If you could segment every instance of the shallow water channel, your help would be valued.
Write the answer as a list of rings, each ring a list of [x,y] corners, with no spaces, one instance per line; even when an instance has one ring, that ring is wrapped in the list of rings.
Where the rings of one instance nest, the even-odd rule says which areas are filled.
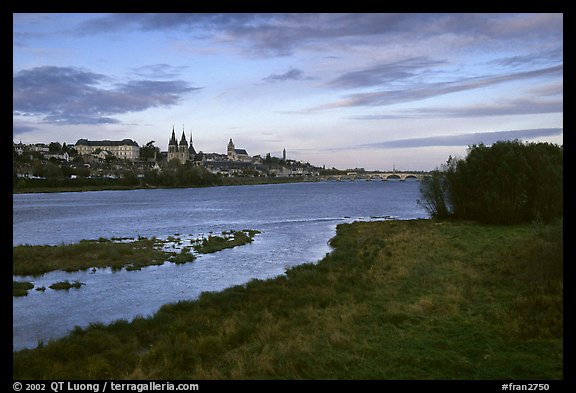
[[[429,216],[417,203],[420,182],[415,181],[346,181],[204,188],[29,194],[16,194],[13,198],[13,245],[74,243],[84,239],[145,236],[166,239],[170,236],[180,237],[184,242],[200,237],[232,230],[253,229],[261,231],[251,244],[200,256],[195,261],[181,265],[171,263],[143,268],[139,271],[100,269],[69,273],[55,271],[39,277],[13,276],[17,281],[30,281],[37,287],[47,287],[45,291],[30,290],[27,297],[13,297],[13,346],[15,350],[34,347],[40,342],[65,335],[76,326],[84,327],[95,322],[107,323],[119,319],[131,320],[138,315],[150,315],[167,303],[196,298],[204,291],[216,291],[255,279],[266,279],[282,274],[292,266],[321,259],[330,249],[328,242],[335,234],[337,224],[359,220],[424,218]],[[79,289],[60,291],[48,289],[49,285],[64,280],[85,282]]]

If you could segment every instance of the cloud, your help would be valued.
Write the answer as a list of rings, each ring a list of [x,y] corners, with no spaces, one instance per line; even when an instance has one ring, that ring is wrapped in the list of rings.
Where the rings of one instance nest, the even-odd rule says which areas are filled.
[[[434,67],[445,64],[445,61],[432,60],[425,57],[415,57],[407,59],[376,65],[365,69],[348,72],[331,81],[326,84],[330,87],[341,88],[351,88],[370,87],[398,82],[420,76],[422,72]]]
[[[449,15],[419,14],[352,13],[348,14],[328,13],[215,13],[177,13],[133,14],[125,13],[99,16],[82,23],[76,29],[77,34],[97,34],[136,29],[143,31],[172,30],[177,29],[196,35],[200,34],[222,41],[246,42],[248,46],[244,49],[264,55],[290,55],[296,47],[306,43],[323,41],[333,45],[335,39],[347,39],[355,37],[377,36],[395,34],[402,34],[407,31],[419,31],[418,35],[426,35],[428,29],[436,20],[454,17]],[[444,33],[436,29],[436,34]]]
[[[563,14],[482,14],[478,13],[458,14],[407,13],[401,14],[379,13],[307,13],[303,14],[281,13],[224,13],[219,14],[201,13],[181,13],[127,14],[112,14],[95,17],[79,25],[76,31],[80,34],[93,34],[135,29],[146,31],[169,30],[179,29],[196,35],[200,34],[220,40],[229,40],[238,44],[241,40],[248,45],[243,48],[264,55],[288,55],[305,44],[323,42],[327,49],[334,46],[335,41],[350,41],[358,37],[373,38],[372,45],[379,46],[389,41],[398,43],[400,45],[431,37],[441,37],[449,33],[463,42],[472,40],[476,42],[490,43],[517,39],[522,40],[538,36],[543,37],[549,42],[561,41],[563,33]]]
[[[417,101],[433,97],[440,96],[452,93],[476,89],[507,82],[515,81],[533,78],[552,76],[562,76],[563,70],[563,65],[556,66],[533,70],[492,76],[484,76],[469,78],[446,82],[422,83],[415,83],[402,89],[390,90],[381,90],[373,92],[359,93],[347,95],[343,99],[330,103],[310,108],[304,111],[318,111],[346,107],[371,106],[385,106],[408,102]]]
[[[559,80],[559,81],[543,86],[533,88],[530,93],[537,96],[563,96],[563,80]]]
[[[291,80],[301,80],[306,79],[303,75],[303,71],[299,69],[293,68],[291,67],[287,72],[280,74],[272,74],[262,79],[268,82],[279,82]]]
[[[101,15],[85,21],[78,25],[75,31],[77,34],[84,35],[100,34],[128,30],[137,29],[143,31],[170,30],[178,29],[191,31],[196,29],[205,31],[205,34],[211,34],[216,31],[232,29],[236,27],[252,25],[254,23],[259,24],[261,20],[268,20],[275,14],[234,13],[121,13],[119,14],[111,14]]]
[[[140,111],[153,107],[170,106],[179,103],[184,95],[201,89],[190,86],[187,82],[178,80],[167,81],[147,80],[135,80],[114,84],[112,88],[99,87],[102,82],[111,82],[109,77],[73,67],[44,66],[20,71],[13,78],[13,110],[15,115],[33,115],[44,116],[44,121],[53,123],[76,124],[100,124],[119,123],[113,116],[129,112]]]
[[[158,80],[159,79],[172,79],[180,76],[185,70],[189,68],[188,66],[174,66],[167,64],[152,64],[154,65],[149,65],[133,68],[132,71],[136,76]]]
[[[524,99],[511,100],[485,104],[485,103],[459,107],[446,107],[422,108],[411,110],[403,110],[398,113],[375,115],[369,115],[354,117],[354,119],[361,120],[374,120],[387,119],[410,118],[421,118],[428,117],[445,118],[501,116],[514,115],[543,114],[541,113],[559,113],[563,112],[563,99],[553,100],[539,101],[532,99]]]
[[[38,130],[38,128],[36,127],[20,124],[13,123],[13,135],[16,135],[30,132]]]
[[[530,129],[501,131],[470,133],[466,134],[437,136],[420,138],[400,139],[357,146],[360,148],[380,148],[384,149],[403,148],[451,146],[465,146],[482,143],[486,145],[490,145],[498,141],[519,139],[523,140],[541,137],[557,136],[563,134],[563,128],[541,128],[539,129]]]
[[[542,52],[538,52],[519,55],[510,56],[496,59],[488,62],[488,65],[495,66],[493,65],[511,67],[534,66],[542,66],[561,63],[563,62],[563,47],[559,47],[551,50],[547,50]]]

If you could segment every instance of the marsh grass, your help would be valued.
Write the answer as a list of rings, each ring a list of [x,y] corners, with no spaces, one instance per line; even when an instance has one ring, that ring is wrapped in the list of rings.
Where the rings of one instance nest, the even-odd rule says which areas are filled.
[[[13,281],[13,296],[17,297],[22,296],[27,296],[29,290],[33,289],[34,288],[34,284],[30,282],[18,281]]]
[[[46,343],[39,349],[14,352],[13,357],[13,379],[413,379],[563,379],[562,279],[562,223],[544,226],[487,226],[470,223],[415,220],[360,223],[339,225],[336,237],[330,241],[335,250],[318,263],[301,265],[274,279],[256,280],[215,293],[203,293],[197,301],[184,301],[163,306],[153,317],[116,322],[108,326],[96,324],[86,329],[77,329],[68,337]]]
[[[178,264],[182,264],[194,261],[196,257],[191,251],[191,247],[183,247],[179,253],[172,253],[172,254],[168,260],[171,262]]]
[[[125,267],[129,270],[136,270],[145,266],[162,264],[172,255],[159,249],[157,238],[139,238],[131,242],[117,242],[102,238],[97,240],[84,240],[74,244],[62,244],[55,246],[44,245],[40,246],[24,245],[13,247],[13,275],[40,275],[50,271],[61,270],[70,272],[92,268],[110,267],[114,270],[119,270]]]
[[[241,230],[237,231],[222,232],[222,236],[210,236],[204,239],[195,241],[194,246],[182,246],[183,241],[178,235],[168,236],[166,240],[161,240],[154,237],[150,238],[140,237],[136,239],[118,238],[109,239],[103,238],[96,240],[83,240],[74,244],[62,244],[54,246],[46,245],[20,245],[13,248],[13,274],[38,276],[51,271],[58,270],[69,272],[98,268],[111,268],[114,272],[124,268],[129,271],[140,270],[144,267],[152,265],[162,265],[166,260],[177,264],[182,264],[194,261],[196,257],[192,251],[192,248],[199,253],[210,253],[251,243],[255,235],[261,232],[254,230]],[[169,242],[181,247],[178,252],[162,250],[163,246]]]
[[[53,284],[49,286],[50,289],[57,290],[68,290],[72,288],[76,288],[77,289],[81,287],[83,285],[85,285],[85,283],[81,283],[81,282],[77,280],[73,282],[69,282],[68,280],[64,280]]]
[[[223,250],[223,249],[232,248],[253,242],[254,236],[260,233],[260,231],[254,230],[240,230],[236,231],[222,232],[222,236],[217,236],[211,235],[204,239],[203,239],[197,244],[193,246],[197,252],[203,254],[212,253]]]

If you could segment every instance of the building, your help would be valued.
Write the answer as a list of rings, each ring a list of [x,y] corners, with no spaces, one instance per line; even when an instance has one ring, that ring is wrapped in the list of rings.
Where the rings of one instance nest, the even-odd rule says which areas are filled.
[[[251,157],[250,157],[245,149],[236,149],[232,140],[231,138],[227,146],[227,156],[229,160],[236,161],[251,161]]]
[[[193,146],[192,135],[190,135],[190,145],[188,145],[185,134],[183,129],[180,142],[178,143],[175,136],[175,132],[173,127],[172,135],[168,145],[168,152],[167,159],[169,163],[173,159],[177,159],[182,164],[183,164],[189,161],[193,161],[197,154]]]
[[[130,139],[124,139],[121,141],[104,140],[100,141],[90,141],[86,139],[79,139],[76,143],[74,147],[80,155],[89,155],[97,151],[97,150],[110,152],[113,156],[123,159],[134,160],[138,159],[140,154],[140,147],[136,142]]]
[[[53,158],[57,160],[62,160],[67,162],[70,161],[70,156],[67,151],[62,153],[47,153],[43,154],[43,156],[44,158],[50,160],[48,159]]]
[[[18,144],[17,144],[13,142],[13,148],[15,152],[19,155],[21,155],[27,150],[27,146],[20,141]]]
[[[43,143],[38,143],[29,145],[28,150],[43,153],[48,153],[49,151],[49,146]]]
[[[222,161],[207,161],[203,163],[204,167],[210,172],[214,174],[219,174],[226,177],[233,176],[259,176],[266,173],[266,169],[264,166],[250,162],[244,161],[234,161],[226,159]]]

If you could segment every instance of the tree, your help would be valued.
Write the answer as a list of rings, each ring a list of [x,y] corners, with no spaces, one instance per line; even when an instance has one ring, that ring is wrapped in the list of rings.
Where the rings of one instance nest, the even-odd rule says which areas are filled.
[[[167,167],[170,169],[176,169],[182,165],[179,159],[177,158],[171,158],[167,164]]]
[[[122,182],[124,185],[133,186],[138,184],[138,179],[134,171],[130,170],[123,170],[121,174]]]
[[[497,142],[489,147],[482,144],[470,146],[465,159],[455,160],[450,158],[445,166],[440,170],[433,171],[430,177],[421,183],[422,204],[434,218],[443,218],[450,216],[463,219],[471,219],[488,223],[510,224],[540,220],[548,221],[563,215],[563,147],[546,143],[535,143],[527,144],[516,140]]]
[[[45,166],[42,167],[41,176],[45,177],[48,181],[55,181],[55,180],[63,178],[63,173],[61,168],[59,165],[52,162],[48,162]]]
[[[58,142],[51,142],[48,147],[49,147],[49,152],[52,153],[60,153],[62,150],[62,145]]]
[[[451,210],[449,206],[447,187],[447,177],[439,170],[435,170],[430,173],[430,175],[423,178],[421,182],[421,192],[423,199],[417,202],[426,209],[431,216],[440,219],[448,218],[451,214]]]
[[[159,148],[154,146],[155,141],[149,141],[146,145],[140,148],[140,158],[151,161],[160,156],[160,150]]]

